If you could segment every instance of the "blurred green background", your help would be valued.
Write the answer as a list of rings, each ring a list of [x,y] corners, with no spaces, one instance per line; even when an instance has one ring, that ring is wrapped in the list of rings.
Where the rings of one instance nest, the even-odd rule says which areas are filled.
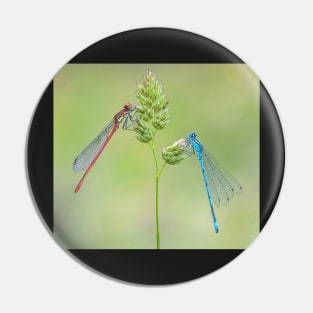
[[[72,163],[76,157],[127,102],[136,103],[136,84],[141,81],[148,69],[152,70],[162,84],[169,101],[171,116],[170,122],[163,130],[158,132],[155,142],[160,164],[162,164],[161,149],[192,132],[196,132],[208,152],[240,182],[244,190],[241,196],[233,198],[228,206],[215,208],[220,230],[218,234],[214,232],[210,210],[198,160],[195,155],[174,166],[167,165],[160,179],[159,194],[159,214],[161,249],[245,249],[259,233],[259,80],[246,64],[71,64],[64,66],[54,79],[54,233],[65,248],[90,249],[152,249],[156,248],[155,227],[155,166],[149,145],[138,142],[134,132],[118,129],[89,174],[80,191],[76,195],[73,190],[83,174],[72,172]]]

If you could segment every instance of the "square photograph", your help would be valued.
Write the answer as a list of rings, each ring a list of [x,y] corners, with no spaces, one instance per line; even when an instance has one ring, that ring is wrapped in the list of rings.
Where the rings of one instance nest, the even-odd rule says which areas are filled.
[[[260,170],[260,123],[260,81],[247,64],[68,64],[59,71],[53,81],[53,154],[54,234],[65,249],[246,249],[260,232],[259,186]]]

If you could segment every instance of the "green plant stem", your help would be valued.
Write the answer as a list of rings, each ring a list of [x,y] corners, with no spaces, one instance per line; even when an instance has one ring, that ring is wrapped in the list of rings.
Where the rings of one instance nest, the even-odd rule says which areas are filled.
[[[167,163],[164,161],[164,162],[159,173],[157,174],[160,176],[164,169]]]
[[[161,174],[165,167],[166,163],[165,161],[162,166],[160,172],[159,170],[158,163],[155,151],[154,142],[155,134],[154,132],[152,143],[150,143],[150,147],[151,147],[155,163],[156,175],[156,180],[155,199],[155,203],[156,223],[156,248],[159,249],[160,249],[160,239],[159,220],[158,200],[159,188],[159,179]]]
[[[156,245],[157,249],[160,249],[160,236],[159,225],[159,221],[158,214],[159,216],[158,207],[158,189],[159,179],[159,175],[156,175],[156,193],[155,204],[156,222]]]

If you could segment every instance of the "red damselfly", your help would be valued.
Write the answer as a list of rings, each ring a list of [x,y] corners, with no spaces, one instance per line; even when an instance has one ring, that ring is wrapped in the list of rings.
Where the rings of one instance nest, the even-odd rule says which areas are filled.
[[[128,123],[129,119],[134,123],[134,117],[130,114],[136,109],[130,103],[126,103],[121,111],[115,114],[113,119],[104,127],[98,135],[77,157],[74,161],[72,167],[74,172],[79,172],[87,169],[75,188],[75,194],[79,191],[87,175],[90,171],[97,160],[117,129],[119,128],[120,123],[124,121],[122,128],[127,129],[129,128]]]

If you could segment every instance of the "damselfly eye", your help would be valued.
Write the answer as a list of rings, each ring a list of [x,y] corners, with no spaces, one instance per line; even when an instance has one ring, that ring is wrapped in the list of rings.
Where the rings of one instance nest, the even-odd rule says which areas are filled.
[[[124,106],[125,111],[126,110],[130,110],[132,107],[133,106],[129,103],[126,103]]]

